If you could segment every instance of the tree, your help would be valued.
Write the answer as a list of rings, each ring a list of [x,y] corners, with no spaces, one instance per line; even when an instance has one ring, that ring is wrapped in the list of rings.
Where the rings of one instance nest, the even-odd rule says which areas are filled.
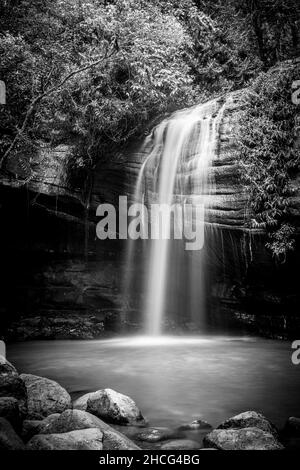
[[[157,2],[124,0],[119,2],[57,0],[53,2],[40,0],[34,3],[20,0],[12,13],[10,4],[0,24],[3,31],[0,41],[0,55],[2,59],[2,75],[7,83],[9,100],[2,119],[2,129],[3,161],[13,153],[34,151],[39,141],[53,145],[67,142],[75,145],[74,166],[92,166],[100,159],[113,153],[115,147],[125,142],[133,135],[141,131],[148,120],[157,115],[195,102],[196,95],[192,87],[193,78],[188,58],[188,51],[192,46],[191,38],[181,22],[173,15],[163,11]],[[114,53],[101,63],[97,59],[108,45]]]

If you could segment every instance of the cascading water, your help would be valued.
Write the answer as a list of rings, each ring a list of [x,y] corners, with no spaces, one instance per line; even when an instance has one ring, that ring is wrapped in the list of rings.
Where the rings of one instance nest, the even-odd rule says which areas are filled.
[[[209,173],[211,162],[215,155],[218,129],[222,118],[223,108],[218,102],[213,101],[208,103],[175,113],[156,127],[146,140],[142,149],[145,159],[138,176],[135,191],[135,202],[143,203],[151,210],[152,204],[165,205],[169,207],[176,202],[184,207],[201,205],[205,208],[200,214],[200,220],[195,220],[195,212],[190,223],[204,224],[209,218],[210,197],[214,191],[214,184]],[[193,325],[202,326],[205,318],[205,288],[204,257],[205,247],[198,251],[187,251],[184,240],[164,239],[161,230],[158,239],[143,240],[142,254],[144,277],[141,287],[142,293],[142,303],[141,308],[144,313],[144,332],[148,335],[156,336],[162,333],[164,324],[171,319],[184,315],[188,322]],[[164,229],[171,233],[173,228],[171,211],[164,213]],[[127,256],[127,265],[136,263],[134,252],[134,241],[130,241]],[[130,289],[137,284],[127,278],[126,289]],[[133,267],[129,272],[135,272]],[[151,216],[151,222],[155,221]]]

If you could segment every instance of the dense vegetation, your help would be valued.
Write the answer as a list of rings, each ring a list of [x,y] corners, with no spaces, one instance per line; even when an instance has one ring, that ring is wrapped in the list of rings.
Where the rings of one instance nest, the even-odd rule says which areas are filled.
[[[191,38],[176,16],[162,11],[158,2],[122,0],[116,2],[61,0],[38,0],[31,2],[21,1],[7,2],[1,20],[2,33],[0,38],[1,74],[7,84],[8,92],[8,103],[1,124],[4,133],[2,140],[4,152],[31,147],[40,141],[56,145],[63,141],[78,144],[76,166],[91,164],[104,157],[108,151],[126,141],[132,135],[140,131],[148,120],[163,112],[191,104],[196,97],[192,87],[192,76],[188,58],[193,45]],[[11,150],[10,146],[16,134],[16,127],[22,127],[28,109],[30,114],[22,131]],[[74,73],[68,80],[63,82],[70,73]]]
[[[292,247],[291,228],[284,220],[288,189],[288,170],[297,162],[290,147],[289,134],[292,128],[293,112],[284,103],[290,78],[277,77],[278,82],[267,85],[265,71],[276,62],[294,56],[299,45],[299,0],[18,0],[0,0],[0,78],[7,84],[7,106],[1,107],[0,170],[11,171],[14,162],[21,159],[29,175],[34,174],[33,158],[42,144],[57,145],[61,143],[71,144],[74,149],[73,168],[88,170],[103,159],[116,157],[119,148],[133,136],[138,135],[152,118],[249,84],[261,74],[254,84],[240,139],[243,159],[247,165],[246,181],[251,187],[252,206],[257,215],[257,222],[273,229],[272,250],[279,254],[285,251],[281,242],[287,247]],[[269,178],[259,191],[265,172],[271,172]],[[286,124],[279,124],[284,117]]]
[[[250,88],[246,98],[246,106],[242,113],[239,134],[239,149],[242,168],[242,176],[249,189],[249,199],[254,215],[250,225],[257,227],[263,227],[269,232],[270,240],[267,245],[279,259],[284,260],[288,251],[294,249],[294,238],[295,230],[290,220],[289,209],[289,198],[293,193],[291,178],[299,169],[300,159],[300,153],[295,144],[295,140],[297,124],[298,108],[292,101],[292,82],[299,78],[299,71],[295,66],[286,67],[260,74]]]

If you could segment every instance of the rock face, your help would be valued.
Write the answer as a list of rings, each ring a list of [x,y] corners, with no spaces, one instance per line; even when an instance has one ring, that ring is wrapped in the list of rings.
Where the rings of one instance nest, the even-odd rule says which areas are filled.
[[[24,444],[20,438],[16,433],[10,423],[4,418],[0,418],[0,450],[24,450],[25,448]]]
[[[268,433],[273,434],[277,439],[278,435],[277,430],[274,425],[261,414],[254,411],[246,411],[229,419],[225,421],[220,425],[219,425],[217,429],[238,429],[242,428],[255,427],[260,429]]]
[[[236,429],[218,429],[214,430],[203,439],[204,447],[209,448],[215,448],[221,450],[282,450],[283,446],[279,442],[274,436],[274,435],[255,427],[246,427],[248,428]]]
[[[119,393],[111,389],[104,389],[93,393],[89,398],[87,402],[87,411],[108,422],[119,424],[129,424],[140,423],[144,421],[144,419],[140,411],[134,401],[129,397]]]
[[[87,412],[80,410],[67,410],[60,414],[53,414],[41,421],[25,421],[23,427],[23,434],[26,439],[27,440],[37,434],[39,435],[48,434],[54,435],[70,433],[72,431],[77,431],[87,429],[96,428],[100,430],[103,435],[103,449],[110,450],[138,450],[139,448],[128,438],[111,427],[95,416]]]
[[[68,178],[68,164],[72,149],[66,145],[51,149],[43,147],[34,162],[36,170],[33,178],[24,186],[28,174],[12,162],[13,172],[18,178],[12,178],[2,175],[0,183],[0,207],[2,224],[6,229],[0,232],[1,260],[5,275],[0,313],[7,322],[6,335],[14,339],[43,338],[88,338],[102,335],[105,330],[113,331],[125,323],[122,314],[124,302],[120,286],[124,266],[121,261],[124,248],[122,241],[100,241],[95,238],[96,208],[102,202],[110,203],[117,207],[119,195],[126,195],[131,199],[137,175],[146,156],[139,149],[139,141],[122,150],[123,161],[100,163],[94,172],[92,185],[87,181],[76,184]],[[247,192],[241,183],[236,147],[236,134],[246,89],[226,95],[220,100],[213,100],[212,111],[224,107],[216,144],[217,152],[209,171],[217,189],[211,197],[207,218],[214,223],[213,243],[207,247],[211,253],[218,252],[208,260],[208,270],[212,276],[209,293],[212,303],[210,307],[209,318],[212,326],[222,325],[237,326],[273,337],[294,337],[296,331],[300,331],[300,321],[297,309],[299,298],[296,271],[299,264],[299,249],[290,257],[285,265],[278,265],[265,247],[266,239],[263,230],[249,229],[244,223],[248,216]],[[299,226],[300,179],[297,174],[293,183],[295,191],[291,199],[291,213]],[[131,315],[127,322],[132,329],[138,322],[133,300]],[[9,324],[18,311],[22,314],[22,320],[17,319],[12,328]],[[134,268],[139,272],[140,266]]]
[[[95,428],[90,429],[86,429],[59,434],[37,435],[30,440],[26,446],[27,450],[102,450],[103,446],[102,442],[103,436],[100,430]]]
[[[60,413],[71,407],[71,398],[67,391],[57,383],[49,379],[29,374],[21,374],[20,378],[24,381],[26,388],[28,397],[27,402],[28,410],[27,415],[27,419],[41,419],[54,413]]]

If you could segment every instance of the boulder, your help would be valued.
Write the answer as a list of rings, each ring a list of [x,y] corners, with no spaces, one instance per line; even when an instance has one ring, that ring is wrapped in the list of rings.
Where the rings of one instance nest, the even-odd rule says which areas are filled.
[[[102,442],[103,436],[100,430],[96,428],[79,430],[58,434],[40,434],[33,437],[27,444],[26,449],[31,450],[102,450],[103,446]]]
[[[199,442],[194,441],[186,439],[180,439],[176,440],[172,440],[163,444],[160,448],[162,450],[191,450],[197,449],[201,448]]]
[[[0,376],[4,375],[7,376],[7,375],[12,376],[10,375],[18,376],[18,373],[16,369],[4,356],[0,355]]]
[[[2,417],[8,420],[14,428],[16,431],[20,430],[21,426],[21,417],[18,402],[15,398],[11,397],[1,397],[0,400],[0,417]]]
[[[23,441],[20,438],[16,433],[11,424],[4,418],[0,418],[0,449],[3,450],[24,450],[25,448]]]
[[[26,442],[30,440],[34,435],[39,434],[39,427],[42,421],[38,420],[24,420],[23,423],[22,427],[21,436],[24,442]]]
[[[107,428],[102,431],[104,436],[103,441],[103,450],[142,450],[136,444],[123,434],[110,427]]]
[[[31,439],[34,435],[38,434],[45,433],[44,431],[50,427],[51,423],[57,419],[60,415],[61,414],[58,413],[50,415],[42,420],[24,420],[23,423],[22,432],[21,434],[24,441],[26,442]]]
[[[285,432],[286,432],[290,435],[296,436],[300,436],[300,418],[296,417],[289,417],[286,423],[285,428]]]
[[[142,441],[153,443],[158,442],[165,440],[174,439],[180,437],[180,432],[178,431],[167,428],[153,428],[149,427],[144,429],[135,436],[136,439]]]
[[[98,392],[90,392],[92,393],[88,393],[76,399],[73,403],[73,409],[77,409],[79,410],[86,411],[87,409],[87,403],[89,399],[89,398],[93,397],[94,394]]]
[[[46,378],[28,374],[21,374],[21,378],[25,384],[28,398],[27,403],[28,406],[27,419],[41,419],[54,413],[61,413],[71,407],[71,398],[67,391],[55,381]]]
[[[139,448],[128,438],[111,427],[95,416],[87,412],[80,410],[66,410],[61,414],[53,414],[41,421],[24,421],[23,430],[25,439],[37,434],[58,434],[71,432],[71,431],[95,428],[99,429],[103,434],[103,449],[108,450],[138,450]]]
[[[266,417],[261,414],[254,411],[246,411],[235,416],[225,421],[220,425],[219,425],[217,429],[238,429],[242,428],[255,427],[260,429],[268,433],[272,434],[276,437],[278,437],[278,433],[276,428]]]
[[[202,430],[212,429],[212,426],[208,423],[205,421],[198,419],[199,420],[195,420],[190,423],[188,423],[181,425],[178,429],[181,431],[190,431],[197,430],[195,431]]]
[[[27,393],[26,389],[25,384],[21,378],[13,371],[10,373],[4,373],[0,374],[0,397],[10,397],[15,398],[18,402],[19,409],[21,414],[25,416],[27,412]]]
[[[66,433],[71,431],[92,428],[99,428],[101,431],[102,424],[101,420],[95,416],[87,412],[79,410],[72,410],[68,409],[70,410],[66,410],[61,414],[57,414],[48,416],[47,418],[40,422],[39,429],[39,434],[49,434]]]
[[[255,427],[246,427],[248,428],[236,429],[216,429],[207,435],[205,437],[203,441],[204,447],[213,447],[220,450],[282,450],[283,447],[275,436],[272,434]]]
[[[140,424],[145,422],[140,410],[138,408],[134,401],[129,397],[119,393],[111,389],[104,389],[93,393],[88,399],[86,411],[91,413],[105,421],[116,424]]]

